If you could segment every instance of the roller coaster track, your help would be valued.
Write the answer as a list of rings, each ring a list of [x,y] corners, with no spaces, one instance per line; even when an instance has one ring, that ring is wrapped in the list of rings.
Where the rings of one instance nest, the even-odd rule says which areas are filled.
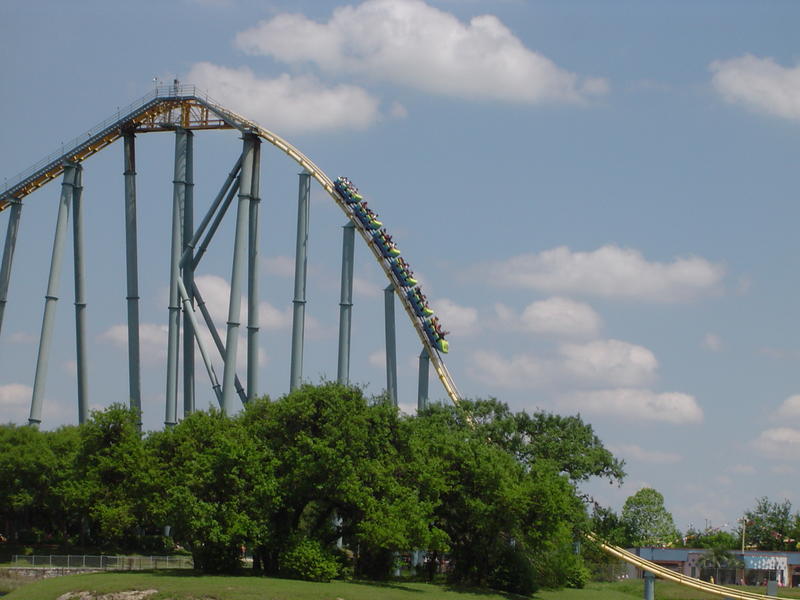
[[[595,544],[605,552],[641,569],[650,572],[663,579],[675,582],[681,585],[733,600],[757,600],[771,599],[778,597],[749,592],[714,584],[687,576],[642,558],[625,549],[604,542],[592,533],[587,533],[586,536],[589,541]]]
[[[382,270],[391,283],[430,358],[439,379],[449,397],[457,406],[460,402],[460,395],[453,379],[446,367],[439,351],[432,343],[423,327],[423,321],[415,313],[401,283],[376,245],[369,230],[358,219],[353,217],[352,209],[336,189],[332,180],[300,150],[278,135],[222,106],[204,95],[198,95],[195,86],[161,86],[66,145],[60,151],[49,156],[11,180],[0,194],[0,212],[62,174],[66,162],[80,163],[123,136],[126,131],[140,132],[173,130],[178,127],[195,130],[210,129],[237,129],[244,133],[254,134],[285,153],[317,181],[352,222],[372,252]]]
[[[373,240],[372,234],[358,218],[354,218],[352,209],[336,188],[333,181],[301,151],[280,136],[222,106],[204,95],[198,95],[193,85],[160,87],[62,147],[61,151],[54,153],[10,180],[5,190],[0,192],[0,211],[4,210],[57,177],[63,172],[65,163],[80,163],[120,138],[128,131],[144,132],[173,130],[179,127],[192,130],[213,129],[235,129],[258,136],[286,154],[318,182],[356,227],[389,281],[393,284],[396,293],[423,345],[446,392],[455,405],[459,405],[461,397],[438,349],[432,343],[423,327],[423,320],[417,316],[407,296],[403,291],[404,287]],[[732,600],[762,600],[776,597],[757,594],[716,585],[683,575],[644,559],[624,549],[605,543],[591,532],[585,536],[607,553],[666,580]]]

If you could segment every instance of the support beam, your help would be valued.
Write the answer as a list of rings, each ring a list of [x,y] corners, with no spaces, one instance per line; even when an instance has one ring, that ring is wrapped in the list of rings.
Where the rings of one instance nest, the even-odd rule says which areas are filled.
[[[211,225],[203,240],[194,256],[193,263],[195,270],[206,251],[211,241],[227,211],[231,204],[234,197],[238,193],[239,187],[239,183],[238,178],[229,189],[224,201],[221,207],[215,216]]]
[[[430,357],[427,349],[424,346],[419,356],[418,392],[418,400],[417,411],[419,412],[424,410],[428,407],[429,397],[429,371]]]
[[[337,382],[343,385],[349,385],[349,372],[350,350],[352,300],[354,257],[354,240],[355,226],[351,220],[343,228],[343,240],[340,307]]]
[[[236,370],[241,309],[242,278],[245,274],[246,260],[246,238],[249,230],[248,226],[257,138],[253,133],[245,133],[244,138],[243,160],[240,177],[233,257],[231,274],[229,306],[225,347],[225,360],[223,378],[223,402],[222,409],[225,414],[231,414],[233,410],[234,385]]]
[[[291,353],[290,392],[301,386],[302,380],[304,345],[304,327],[306,296],[307,270],[307,257],[309,230],[310,189],[310,175],[307,171],[299,174],[298,205],[294,287],[292,342]]]
[[[395,333],[395,309],[394,288],[394,284],[390,284],[384,289],[385,299],[385,325],[386,347],[385,353],[386,357],[387,393],[390,400],[396,407],[398,403],[397,384],[396,338]]]
[[[193,290],[193,295],[197,305],[212,336],[214,342],[223,361],[226,355],[224,345],[219,334],[204,300],[195,282]],[[243,404],[246,404],[248,400],[243,387],[237,374],[234,383],[236,392]]]
[[[63,254],[63,247],[66,235],[70,207],[75,187],[77,164],[66,162],[64,166],[64,171],[51,259],[50,269],[44,309],[30,411],[29,420],[29,425],[37,425],[41,423],[42,401],[45,385],[56,305],[58,299],[57,295]]]
[[[181,276],[184,284],[191,290],[194,279],[193,261],[191,261],[192,249],[189,245],[194,236],[193,167],[193,140],[194,134],[190,131],[185,131],[186,138],[183,179],[183,211],[181,259],[188,254],[186,261],[179,260],[179,265],[183,262]],[[183,313],[183,383],[184,417],[195,411],[195,376],[194,372],[195,356],[195,348],[193,330],[191,323],[192,316],[184,302]],[[189,293],[189,307],[193,307],[193,299]]]
[[[73,243],[74,265],[74,295],[76,334],[76,352],[77,374],[78,408],[79,424],[84,424],[88,419],[89,414],[87,362],[86,347],[86,313],[84,249],[83,241],[82,180],[82,169],[79,165],[76,170],[73,200]]]
[[[0,331],[2,331],[2,327],[4,311],[6,304],[12,266],[22,206],[21,201],[17,200],[13,200],[11,205],[7,230],[0,269]]]
[[[258,344],[260,323],[259,314],[258,246],[259,240],[259,227],[258,212],[260,200],[260,153],[261,139],[256,136],[253,141],[253,159],[251,191],[249,200],[248,215],[248,314],[247,337],[247,394],[248,400],[255,400],[258,395]]]
[[[141,383],[140,360],[139,325],[138,257],[138,246],[136,192],[135,141],[134,132],[125,132],[124,137],[124,174],[125,196],[125,225],[126,247],[127,304],[128,347],[129,377],[129,407],[138,414],[138,424],[141,429]]]
[[[173,204],[171,238],[169,303],[166,394],[165,427],[173,427],[177,422],[177,385],[180,315],[179,292],[177,283],[180,273],[179,266],[183,244],[182,234],[183,228],[182,216],[185,193],[185,183],[188,136],[185,129],[176,129],[173,188]]]
[[[185,330],[185,336],[196,339],[201,356],[209,376],[215,396],[221,407],[222,401],[221,387],[214,369],[209,357],[204,343],[198,334],[198,330],[194,307],[192,298],[188,292],[182,278],[178,278],[178,282],[179,293],[183,305],[184,315],[188,317],[188,326]]]
[[[644,586],[644,600],[654,600],[655,594],[655,575],[648,571],[643,572]]]
[[[236,179],[241,165],[241,156],[233,167],[226,179],[194,234],[187,243],[181,258],[180,265],[182,270],[190,259],[193,272],[195,270],[199,261],[198,257],[194,256],[194,250],[212,218]],[[218,217],[219,221],[215,220],[215,227],[206,241],[206,248],[218,226],[224,213]],[[227,197],[225,211],[236,191],[232,191]],[[191,294],[191,289],[186,290]]]

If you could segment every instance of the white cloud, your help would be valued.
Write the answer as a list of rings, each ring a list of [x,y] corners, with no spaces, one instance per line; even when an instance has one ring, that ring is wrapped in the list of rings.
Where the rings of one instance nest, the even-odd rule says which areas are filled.
[[[643,385],[653,380],[659,363],[651,351],[641,346],[618,340],[595,340],[584,344],[563,344],[559,350],[563,358],[563,364],[566,374],[583,382],[593,382],[621,387]]]
[[[703,421],[703,412],[693,396],[677,392],[659,393],[641,389],[613,389],[579,392],[566,395],[559,399],[558,404],[562,409],[580,411],[578,412],[628,421],[648,421],[678,424],[695,424]]]
[[[204,62],[193,65],[186,79],[208,92],[209,96],[226,107],[277,132],[298,133],[347,129],[364,130],[379,119],[378,100],[363,89],[355,86],[340,84],[329,88],[314,77],[284,74],[272,79],[258,77],[247,67],[233,69]]]
[[[383,290],[380,285],[373,282],[357,276],[353,276],[353,291],[355,295],[363,296],[367,298],[377,298],[383,296]]]
[[[534,333],[564,336],[582,336],[591,337],[597,335],[603,321],[590,305],[562,297],[553,297],[548,299],[535,302],[527,306],[521,314],[520,321],[523,328]]]
[[[469,335],[478,332],[478,312],[475,308],[462,306],[446,298],[442,298],[430,303],[431,306],[438,316],[442,325],[445,329],[449,330],[455,335]]]
[[[791,459],[795,460],[800,458],[800,430],[786,427],[763,430],[758,437],[750,443],[762,455],[769,458],[784,459]]]
[[[712,333],[708,333],[704,336],[702,344],[705,348],[714,352],[719,352],[722,348],[723,344],[721,338],[716,334]]]
[[[727,469],[730,472],[735,474],[748,475],[755,474],[757,471],[755,467],[751,465],[741,464],[737,464],[732,466]]]
[[[229,308],[230,286],[227,280],[215,275],[203,275],[196,277],[195,281],[213,321],[222,329],[226,325]],[[261,301],[259,305],[259,319],[261,328],[269,330],[285,329],[291,326],[292,320],[292,310],[290,306],[281,311],[266,301]],[[246,325],[248,314],[246,298],[242,297],[240,323]],[[203,320],[198,310],[198,322]]]
[[[447,96],[526,103],[545,102],[583,102],[587,97],[608,93],[608,81],[600,78],[583,78],[560,68],[544,56],[528,48],[494,15],[478,15],[465,24],[452,14],[431,6],[420,0],[368,0],[357,6],[336,7],[328,23],[317,23],[300,14],[280,14],[237,35],[236,45],[249,54],[270,56],[279,61],[293,65],[311,63],[327,73],[361,75]]]
[[[609,450],[615,455],[620,455],[624,458],[652,464],[674,464],[681,461],[683,457],[676,453],[645,449],[635,444],[623,445],[609,446]]]
[[[751,110],[793,120],[800,120],[800,66],[789,68],[779,65],[771,58],[760,58],[748,54],[734,59],[713,61],[709,67],[713,74],[712,83],[715,90],[728,102],[742,105]]]
[[[368,361],[370,365],[383,369],[385,369],[386,365],[386,358],[385,351],[381,349],[373,352],[368,356]]]
[[[800,395],[792,395],[783,402],[775,414],[775,418],[783,420],[789,419],[796,420],[800,419]]]
[[[266,272],[270,274],[291,278],[294,277],[294,267],[295,259],[290,257],[281,255],[281,256],[270,257],[263,260]]]
[[[663,302],[676,302],[685,301],[719,290],[725,269],[700,257],[678,258],[669,263],[649,262],[637,250],[621,248],[614,245],[607,245],[591,252],[574,252],[567,247],[561,246],[535,254],[520,255],[506,260],[480,265],[476,267],[483,277],[498,285],[535,289],[553,293],[575,293]]]
[[[408,111],[405,106],[400,103],[395,101],[391,105],[389,114],[394,118],[401,119],[408,117]]]
[[[168,335],[168,326],[151,323],[139,323],[140,355],[144,363],[153,364],[163,361],[166,357],[166,350]],[[127,350],[128,336],[128,328],[126,324],[115,324],[99,335],[99,340],[109,342],[118,348]]]
[[[29,413],[30,403],[32,395],[32,388],[27,385],[12,383],[13,384],[0,385],[0,415],[2,415],[0,422],[4,423],[13,422],[21,423],[27,419]]]
[[[540,385],[550,380],[552,374],[547,361],[531,355],[519,355],[509,358],[505,358],[495,352],[483,351],[475,351],[471,358],[470,372],[473,377],[487,384],[504,388],[512,388],[522,389],[532,386]]]
[[[658,363],[651,351],[643,347],[617,340],[601,340],[582,344],[565,344],[559,347],[556,356],[540,357],[527,354],[505,357],[495,352],[483,351],[474,352],[470,359],[470,372],[473,377],[485,383],[504,388],[522,388],[542,386],[556,383],[581,386],[628,386],[645,384],[654,378]]]
[[[9,335],[8,340],[13,343],[17,343],[26,344],[35,343],[37,340],[36,336],[30,333],[26,332],[18,331],[20,332],[15,332]]]

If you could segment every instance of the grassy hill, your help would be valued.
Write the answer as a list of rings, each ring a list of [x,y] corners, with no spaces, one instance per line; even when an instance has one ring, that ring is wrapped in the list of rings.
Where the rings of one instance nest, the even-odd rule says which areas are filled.
[[[271,578],[244,576],[199,576],[189,572],[115,572],[58,577],[17,586],[13,581],[0,591],[12,589],[2,600],[55,600],[68,592],[91,592],[93,596],[112,594],[104,600],[139,600],[142,595],[129,597],[119,592],[155,590],[146,596],[146,600],[352,600],[520,600],[522,597],[482,590],[467,590],[415,582],[390,582],[383,584],[356,582],[317,583]],[[630,600],[642,597],[643,590],[642,581],[626,581],[609,584],[592,584],[581,590],[542,590],[533,595],[533,600]],[[707,600],[715,597],[666,582],[658,581],[656,587],[656,600]],[[800,589],[781,589],[779,595],[783,598],[800,598]],[[764,588],[749,588],[754,592],[765,593]]]

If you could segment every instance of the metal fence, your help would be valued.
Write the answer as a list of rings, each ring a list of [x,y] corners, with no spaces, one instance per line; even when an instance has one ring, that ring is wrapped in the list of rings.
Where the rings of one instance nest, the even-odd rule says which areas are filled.
[[[109,555],[14,555],[12,561],[14,567],[61,568],[119,570],[137,570],[193,568],[192,558],[188,556],[131,556]]]

